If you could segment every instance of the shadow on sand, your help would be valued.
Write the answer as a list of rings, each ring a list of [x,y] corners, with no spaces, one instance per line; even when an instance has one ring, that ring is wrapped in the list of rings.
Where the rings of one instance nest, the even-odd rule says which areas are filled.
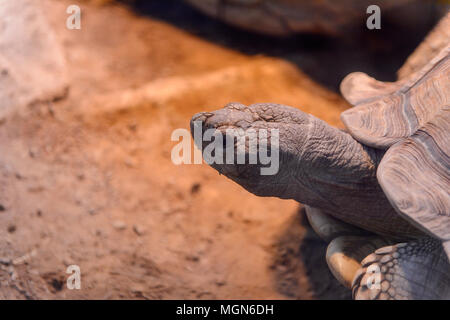
[[[334,277],[329,270],[325,258],[327,245],[311,228],[308,222],[303,208],[301,206],[298,211],[286,225],[274,247],[274,254],[271,268],[273,272],[275,285],[278,291],[289,298],[300,299],[305,296],[311,296],[317,299],[351,299],[351,291],[340,284]]]
[[[131,9],[140,15],[162,20],[188,32],[212,42],[241,52],[250,55],[260,54],[285,59],[295,64],[304,72],[317,82],[337,92],[341,81],[348,73],[355,71],[362,71],[380,80],[391,81],[396,80],[396,72],[408,56],[417,46],[436,22],[437,16],[432,9],[420,13],[421,18],[405,23],[405,16],[402,23],[397,22],[392,16],[394,12],[382,13],[382,30],[368,30],[365,25],[365,21],[361,21],[361,26],[352,31],[352,34],[346,34],[339,37],[330,37],[308,34],[300,34],[285,38],[272,37],[244,31],[227,25],[205,15],[180,0],[152,1],[135,0],[131,2]]]

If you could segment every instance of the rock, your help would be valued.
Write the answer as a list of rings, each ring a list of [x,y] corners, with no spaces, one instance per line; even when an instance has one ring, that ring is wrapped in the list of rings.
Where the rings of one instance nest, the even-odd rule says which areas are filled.
[[[41,10],[41,6],[38,2],[29,0],[17,0],[15,1],[2,1],[0,8],[0,14],[2,18],[0,32],[0,81],[1,85],[0,96],[0,118],[4,117],[11,109],[28,104],[34,101],[52,100],[65,94],[67,87],[67,83],[65,75],[65,60],[62,50],[57,41],[54,33]]]

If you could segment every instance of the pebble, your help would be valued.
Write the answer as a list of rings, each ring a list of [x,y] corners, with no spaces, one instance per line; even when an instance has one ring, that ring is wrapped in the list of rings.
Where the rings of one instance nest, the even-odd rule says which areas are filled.
[[[129,158],[124,161],[124,162],[127,167],[131,168],[135,168],[137,165],[136,161],[132,160],[134,159]]]
[[[125,230],[127,226],[125,222],[118,220],[113,222],[113,227],[118,230]]]
[[[198,256],[194,255],[186,255],[185,258],[186,260],[194,262],[197,262],[201,259]]]
[[[225,285],[226,283],[226,281],[224,281],[218,280],[220,281],[216,281],[215,284],[220,287]]]
[[[133,132],[136,132],[137,128],[137,124],[136,122],[132,122],[128,124],[128,129]]]
[[[146,232],[145,228],[142,227],[138,225],[133,225],[133,231],[139,236],[141,236],[145,234]]]
[[[29,152],[29,155],[31,158],[35,158],[37,152],[34,148],[30,148],[28,154]]]
[[[9,225],[7,229],[8,232],[10,233],[14,233],[17,229],[18,228],[14,225]]]
[[[201,188],[201,184],[199,183],[194,183],[191,187],[191,194],[195,194],[199,192]]]

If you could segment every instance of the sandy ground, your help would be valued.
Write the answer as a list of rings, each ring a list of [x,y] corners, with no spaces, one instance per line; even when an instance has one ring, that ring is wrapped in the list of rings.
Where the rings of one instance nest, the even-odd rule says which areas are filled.
[[[190,117],[196,112],[216,109],[233,100],[248,104],[259,102],[278,102],[298,107],[323,119],[332,125],[341,126],[338,114],[350,106],[337,94],[338,83],[347,72],[362,70],[385,80],[393,80],[397,69],[427,31],[423,30],[407,41],[399,34],[378,34],[367,39],[360,32],[346,40],[304,35],[288,39],[275,39],[243,32],[226,26],[174,1],[150,1],[130,8],[122,4],[94,4],[82,1],[82,30],[65,29],[66,7],[75,1],[45,0],[42,4],[67,58],[68,92],[61,98],[33,102],[20,111],[0,120],[0,294],[0,298],[19,299],[349,299],[351,293],[336,282],[326,267],[325,257],[326,244],[317,237],[304,218],[301,205],[295,202],[253,196],[206,165],[173,165],[170,156],[174,144],[169,137],[175,128],[188,128]],[[73,264],[81,268],[81,290],[66,289],[66,267]]]

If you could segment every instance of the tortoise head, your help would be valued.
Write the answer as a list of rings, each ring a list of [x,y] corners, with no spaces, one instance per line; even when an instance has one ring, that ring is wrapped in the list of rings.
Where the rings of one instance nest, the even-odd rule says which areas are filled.
[[[238,103],[230,103],[222,109],[211,112],[205,112],[194,115],[191,121],[191,129],[196,145],[202,150],[205,161],[218,171],[239,184],[249,191],[260,196],[272,196],[296,200],[316,207],[329,209],[343,205],[347,207],[349,202],[353,205],[367,206],[372,202],[384,203],[379,197],[384,197],[377,183],[375,170],[382,153],[362,145],[353,139],[349,134],[330,126],[325,122],[295,108],[276,104],[255,104],[248,107]]]
[[[299,159],[302,142],[308,134],[309,116],[301,111],[289,107],[276,104],[256,104],[248,107],[238,103],[230,103],[222,109],[212,112],[204,112],[194,115],[191,121],[191,130],[194,141],[198,148],[202,150],[203,157],[206,162],[222,174],[233,180],[251,192],[263,196],[274,196],[286,197],[285,190],[290,183],[289,173],[286,169]]]

